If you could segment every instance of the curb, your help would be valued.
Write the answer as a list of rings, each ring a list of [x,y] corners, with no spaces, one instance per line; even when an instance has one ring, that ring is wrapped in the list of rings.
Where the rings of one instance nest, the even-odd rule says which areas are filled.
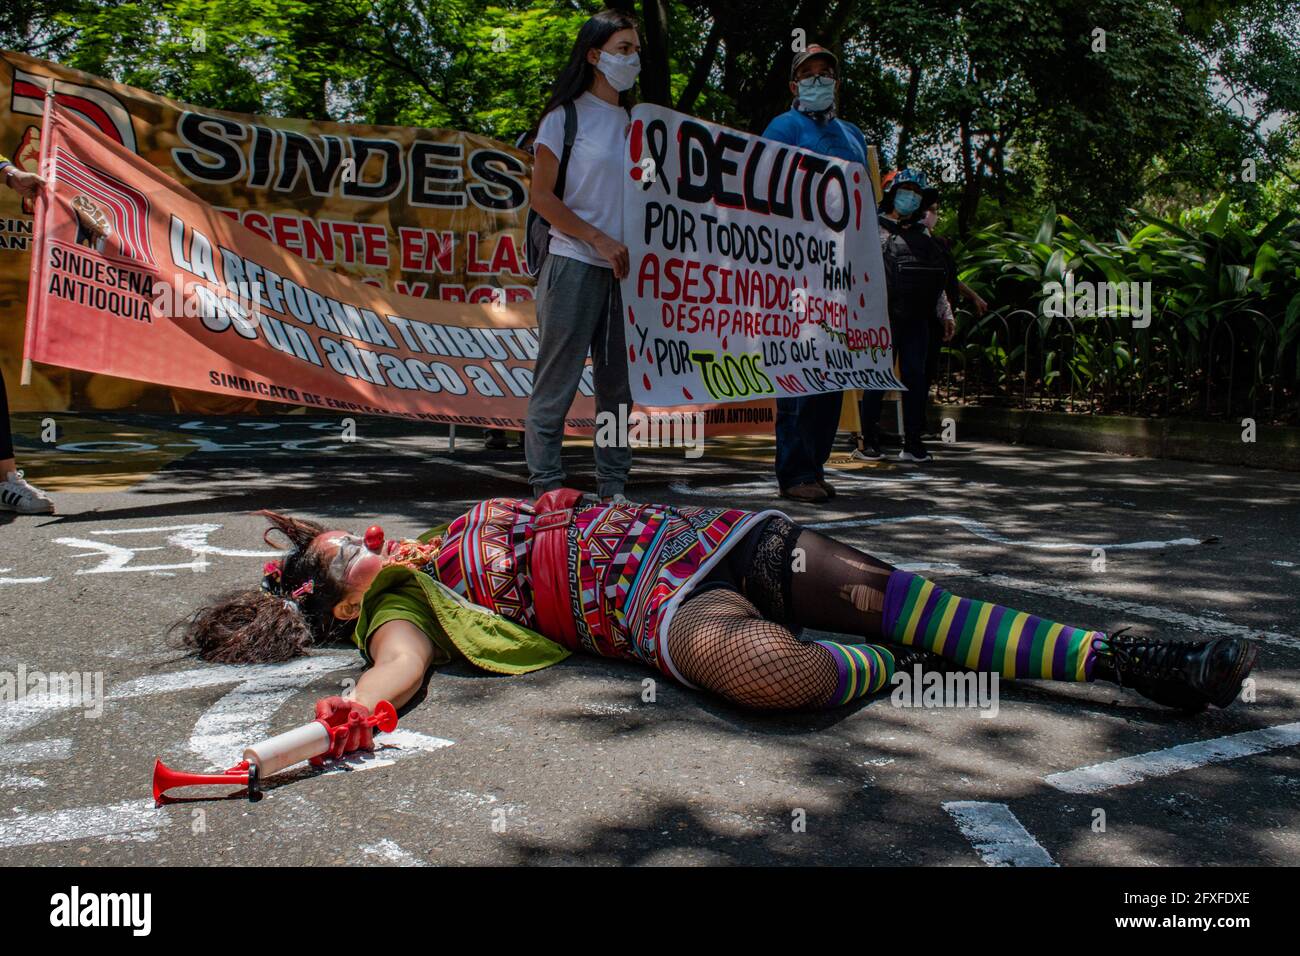
[[[941,430],[943,419],[953,419],[960,435],[1072,450],[1093,451],[1137,457],[1171,459],[1300,472],[1300,429],[1278,426],[1256,426],[1253,442],[1243,441],[1244,425],[1237,423],[1085,415],[976,406],[940,405],[930,407],[927,413],[934,429]]]

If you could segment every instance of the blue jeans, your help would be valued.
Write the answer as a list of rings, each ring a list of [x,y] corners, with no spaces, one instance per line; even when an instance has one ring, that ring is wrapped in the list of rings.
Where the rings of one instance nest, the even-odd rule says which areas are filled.
[[[776,474],[782,490],[798,485],[817,482],[824,477],[824,464],[830,455],[837,432],[843,398],[843,392],[836,391],[795,398],[776,398]]]

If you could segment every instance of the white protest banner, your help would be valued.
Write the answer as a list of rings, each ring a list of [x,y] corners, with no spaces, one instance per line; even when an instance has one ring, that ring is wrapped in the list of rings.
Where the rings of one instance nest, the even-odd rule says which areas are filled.
[[[627,156],[628,179],[624,192],[624,237],[630,253],[630,272],[622,282],[633,393],[639,402],[667,405],[704,401],[727,402],[766,397],[792,397],[850,389],[901,389],[894,375],[881,249],[870,178],[863,166],[696,119],[659,106],[641,104],[633,109]]]

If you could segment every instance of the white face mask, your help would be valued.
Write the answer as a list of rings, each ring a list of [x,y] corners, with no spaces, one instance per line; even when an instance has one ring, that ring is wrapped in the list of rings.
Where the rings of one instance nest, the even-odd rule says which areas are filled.
[[[933,230],[937,222],[937,210],[932,209],[923,216],[922,220],[924,227],[928,230]]]
[[[623,92],[631,88],[635,82],[640,71],[641,67],[638,53],[624,55],[612,54],[601,50],[597,67],[612,87],[618,92]]]

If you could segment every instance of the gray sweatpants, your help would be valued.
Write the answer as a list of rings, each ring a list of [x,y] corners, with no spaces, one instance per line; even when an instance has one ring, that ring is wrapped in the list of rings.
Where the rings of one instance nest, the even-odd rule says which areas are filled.
[[[624,415],[630,415],[632,407],[619,285],[611,268],[594,266],[573,258],[550,254],[543,265],[537,285],[537,314],[539,330],[539,347],[532,394],[528,405],[524,445],[534,495],[565,486],[561,454],[565,419],[576,395],[589,349],[592,355],[596,413],[608,412],[618,417],[620,404],[627,406]],[[623,493],[632,455],[626,444],[602,447],[598,442],[594,447],[598,492],[602,497]]]

